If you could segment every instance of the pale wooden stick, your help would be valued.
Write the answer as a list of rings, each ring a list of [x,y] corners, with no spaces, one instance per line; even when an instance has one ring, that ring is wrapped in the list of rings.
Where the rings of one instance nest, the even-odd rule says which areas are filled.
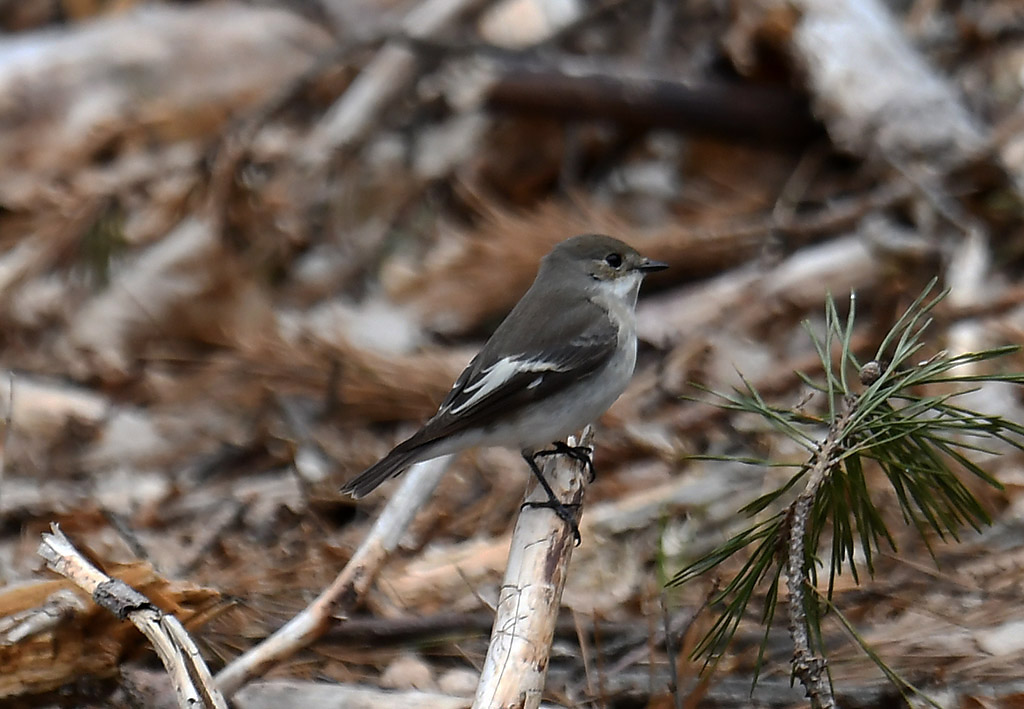
[[[336,611],[345,612],[365,594],[383,563],[395,548],[410,523],[432,494],[450,463],[452,456],[446,456],[416,465],[406,472],[402,481],[364,541],[335,580],[308,606],[272,635],[234,660],[216,676],[217,686],[229,697],[247,682],[322,636],[332,625]]]
[[[551,645],[574,542],[572,530],[551,509],[523,507],[513,534],[505,576],[500,590],[495,621],[486,658],[473,705],[473,709],[535,708],[539,706],[546,676]],[[558,499],[568,506],[575,506],[578,521],[584,494],[586,473],[582,465],[563,456],[553,456],[545,461],[543,472]],[[527,492],[527,502],[546,501],[547,497],[535,482]],[[580,445],[590,445],[593,437],[589,427],[580,438]],[[568,445],[575,445],[571,438]]]
[[[90,594],[96,603],[123,618],[127,618],[149,639],[165,667],[174,686],[179,706],[188,709],[204,706],[210,709],[228,709],[225,700],[214,684],[213,679],[197,647],[176,618],[159,610],[143,595],[122,581],[110,577],[87,561],[54,523],[51,527],[51,533],[44,533],[38,552],[44,558],[51,569],[64,576]]]
[[[0,511],[3,511],[3,486],[6,469],[6,460],[11,438],[11,430],[13,419],[13,409],[15,401],[14,371],[8,373],[8,393],[6,411],[3,421],[4,427],[2,438],[0,438]]]
[[[377,118],[385,106],[410,84],[415,74],[417,58],[413,50],[400,41],[394,40],[385,44],[327,113],[311,133],[302,151],[305,161],[312,165],[322,164],[334,151],[344,149],[360,139],[376,124]],[[410,37],[426,39],[436,35],[461,14],[480,4],[483,0],[424,0],[404,17],[400,27],[402,33]]]

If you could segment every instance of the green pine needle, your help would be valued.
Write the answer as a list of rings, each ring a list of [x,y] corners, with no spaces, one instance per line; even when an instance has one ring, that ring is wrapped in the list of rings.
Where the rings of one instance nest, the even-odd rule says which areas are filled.
[[[957,369],[1016,353],[1017,347],[1004,347],[952,356],[942,353],[919,362],[930,313],[947,293],[935,293],[933,280],[881,341],[873,361],[863,366],[851,350],[855,319],[855,299],[851,297],[848,317],[842,319],[831,295],[825,301],[825,336],[817,336],[806,326],[823,367],[819,378],[797,373],[806,386],[825,395],[824,410],[818,415],[771,405],[746,378],[733,392],[713,394],[725,409],[759,415],[770,427],[808,451],[808,460],[779,488],[760,496],[741,510],[750,517],[765,517],[680,570],[669,583],[681,585],[714,569],[737,555],[747,559],[712,601],[722,614],[693,652],[710,664],[726,649],[756,593],[764,593],[763,624],[765,628],[754,681],[763,658],[769,630],[776,618],[780,582],[784,576],[791,507],[802,485],[816,485],[807,520],[804,555],[805,583],[816,589],[819,563],[829,579],[824,599],[812,591],[803,597],[811,651],[824,652],[821,617],[829,610],[836,577],[846,569],[858,584],[863,570],[872,577],[876,555],[884,548],[896,551],[896,541],[866,480],[865,461],[874,461],[889,481],[905,523],[917,531],[931,553],[931,536],[958,541],[965,529],[979,530],[992,522],[988,512],[963,480],[971,476],[999,490],[1001,484],[970,457],[970,453],[993,454],[988,445],[998,442],[1024,451],[1024,426],[953,403],[977,384],[991,382],[1024,383],[1023,373],[959,374]],[[817,559],[819,544],[828,530],[832,537],[823,562]],[[890,678],[897,677],[876,654],[865,650]],[[807,477],[814,467],[825,473],[817,483]],[[822,428],[829,430],[829,439],[822,440]],[[729,458],[750,464],[752,458]]]

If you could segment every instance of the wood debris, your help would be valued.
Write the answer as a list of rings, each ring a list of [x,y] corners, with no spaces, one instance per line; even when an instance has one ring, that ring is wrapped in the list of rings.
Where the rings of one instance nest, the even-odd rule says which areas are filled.
[[[0,2],[0,472],[0,702],[39,706],[172,706],[175,692],[140,633],[46,570],[35,549],[54,522],[93,564],[180,620],[235,706],[467,706],[513,691],[496,680],[492,624],[525,582],[505,577],[515,526],[552,521],[544,509],[519,514],[529,475],[516,453],[479,449],[416,471],[356,505],[337,490],[430,416],[458,373],[533,280],[539,258],[560,240],[579,232],[611,232],[672,267],[647,284],[637,311],[641,346],[633,384],[595,427],[597,479],[587,487],[580,548],[529,566],[552,582],[528,619],[554,641],[524,661],[515,688],[550,706],[795,706],[803,700],[788,678],[792,646],[783,627],[770,632],[756,690],[749,694],[763,635],[756,607],[708,672],[687,655],[715,620],[711,577],[674,590],[662,586],[680,567],[744,527],[740,507],[786,481],[786,471],[722,460],[731,456],[799,462],[802,454],[753,418],[714,406],[708,394],[750,381],[776,406],[817,406],[798,374],[820,372],[821,361],[804,327],[820,332],[825,294],[857,297],[853,349],[870,357],[887,329],[933,277],[951,293],[935,311],[926,355],[1024,343],[1022,267],[1024,17],[1015,2],[962,3],[805,0],[729,3],[610,0],[601,3],[457,0],[249,3]],[[1005,488],[978,491],[994,519],[991,528],[926,547],[901,526],[898,500],[876,480],[898,547],[877,555],[874,578],[838,577],[832,602],[902,676],[950,706],[1008,706],[1021,700],[1024,458],[1001,450],[978,458]],[[831,672],[840,706],[890,707],[900,696],[836,623],[825,624]],[[963,397],[970,406],[1024,422],[1019,388],[985,385]],[[1024,356],[1014,352],[996,364],[1020,372]]]

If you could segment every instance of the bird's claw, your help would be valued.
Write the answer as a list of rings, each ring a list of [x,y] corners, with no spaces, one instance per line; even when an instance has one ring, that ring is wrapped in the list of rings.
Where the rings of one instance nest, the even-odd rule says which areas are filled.
[[[539,451],[533,455],[538,456],[564,455],[586,466],[588,473],[588,482],[593,483],[596,478],[596,469],[592,460],[593,448],[585,445],[571,446],[561,441],[557,441],[552,443],[553,448]]]
[[[574,538],[575,546],[581,545],[581,535],[574,516],[569,510],[569,508],[578,508],[582,505],[578,503],[563,503],[557,500],[547,500],[545,501],[527,501],[522,504],[520,508],[544,508],[553,510],[558,517],[571,529]]]

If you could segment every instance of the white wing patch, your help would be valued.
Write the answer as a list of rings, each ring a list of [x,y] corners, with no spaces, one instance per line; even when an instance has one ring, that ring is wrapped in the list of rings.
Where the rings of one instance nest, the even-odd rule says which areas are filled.
[[[457,414],[473,406],[480,401],[509,382],[515,375],[526,372],[560,371],[564,368],[553,362],[530,360],[520,360],[509,356],[496,362],[481,372],[479,378],[465,387],[463,391],[468,394],[472,394],[469,399],[454,407],[449,409],[448,413]],[[526,388],[534,388],[540,384],[542,377],[538,377]]]

